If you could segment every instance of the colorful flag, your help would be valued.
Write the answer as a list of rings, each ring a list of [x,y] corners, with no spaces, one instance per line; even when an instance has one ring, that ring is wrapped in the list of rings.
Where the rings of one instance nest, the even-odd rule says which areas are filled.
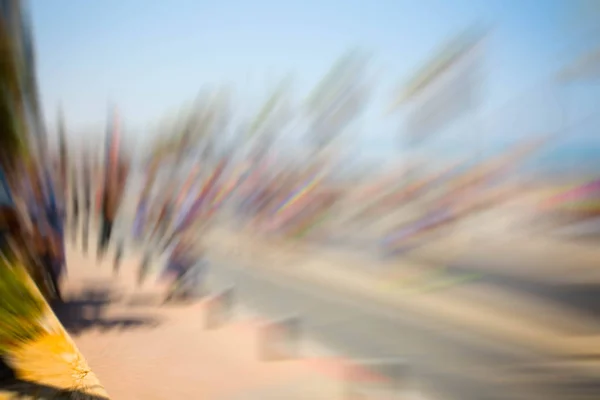
[[[182,221],[176,229],[176,232],[180,232],[190,226],[195,219],[199,216],[203,206],[207,203],[207,200],[213,191],[216,184],[226,168],[228,159],[224,157],[219,163],[205,184],[189,209],[185,214]]]
[[[242,184],[249,174],[241,168],[238,168],[232,175],[230,179],[226,181],[215,197],[212,200],[209,212],[209,216],[212,216],[227,200],[231,198],[236,189]]]
[[[282,203],[274,212],[276,214],[283,213],[291,207],[296,204],[307,195],[313,191],[317,186],[321,180],[318,174],[315,174],[308,180],[294,190]]]
[[[551,197],[543,202],[542,206],[546,208],[552,208],[566,205],[570,203],[574,203],[590,201],[595,202],[600,192],[600,179],[597,179],[585,184],[572,188],[557,195]]]
[[[186,202],[190,195],[190,191],[191,191],[199,175],[200,170],[200,166],[194,166],[190,171],[186,180],[184,183],[176,200],[176,205],[181,206],[185,202]]]

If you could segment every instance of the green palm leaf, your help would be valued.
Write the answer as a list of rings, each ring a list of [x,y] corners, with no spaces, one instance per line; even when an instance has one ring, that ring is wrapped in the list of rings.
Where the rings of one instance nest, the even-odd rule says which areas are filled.
[[[0,302],[0,356],[2,356],[15,347],[21,345],[23,342],[31,340],[43,332],[43,328],[40,322],[44,312],[44,306],[42,300],[37,297],[32,292],[27,284],[27,278],[26,273],[21,267],[11,265],[3,256],[0,260]]]

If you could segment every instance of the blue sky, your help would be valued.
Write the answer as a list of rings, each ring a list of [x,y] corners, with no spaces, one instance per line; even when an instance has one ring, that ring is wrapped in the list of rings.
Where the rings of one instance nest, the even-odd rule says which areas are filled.
[[[472,143],[482,130],[507,141],[526,132],[548,129],[560,123],[561,104],[547,78],[570,58],[585,48],[595,38],[584,34],[586,21],[575,14],[577,0],[391,0],[215,1],[191,0],[105,0],[101,1],[31,0],[31,8],[38,52],[38,69],[43,103],[47,119],[53,123],[58,105],[62,103],[72,135],[96,134],[103,130],[109,101],[117,104],[131,135],[141,142],[159,119],[194,98],[204,85],[230,84],[234,88],[240,113],[250,113],[258,107],[272,85],[291,72],[295,79],[295,94],[299,100],[314,86],[338,57],[347,50],[357,46],[373,53],[373,70],[377,75],[377,86],[372,96],[371,106],[359,125],[348,134],[354,149],[360,148],[366,157],[392,153],[398,142],[399,121],[381,118],[397,86],[411,75],[443,43],[459,31],[478,21],[494,25],[487,52],[484,98],[481,115],[486,115],[466,137]],[[464,130],[456,128],[463,136],[449,136],[442,146],[464,147]],[[587,88],[574,88],[565,96],[571,99],[590,97]]]

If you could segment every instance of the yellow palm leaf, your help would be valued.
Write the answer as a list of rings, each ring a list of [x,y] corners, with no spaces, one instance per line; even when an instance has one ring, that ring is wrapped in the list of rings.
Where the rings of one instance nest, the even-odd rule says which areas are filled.
[[[1,265],[5,268],[10,268],[19,279],[20,284],[19,291],[34,299],[38,304],[41,312],[24,315],[11,325],[22,328],[10,343],[4,343],[4,357],[15,372],[18,379],[37,385],[57,388],[57,393],[72,391],[92,396],[109,398],[96,377],[91,371],[85,360],[52,311],[35,284],[25,272],[24,268],[18,265],[13,266]],[[5,309],[10,313],[12,307],[5,301]],[[33,334],[28,334],[25,329],[33,330]]]
[[[105,391],[83,357],[75,347],[64,331],[56,333],[47,333],[38,339],[25,344],[11,353],[11,364],[20,379],[54,387],[61,390],[77,391],[90,395],[109,397]]]

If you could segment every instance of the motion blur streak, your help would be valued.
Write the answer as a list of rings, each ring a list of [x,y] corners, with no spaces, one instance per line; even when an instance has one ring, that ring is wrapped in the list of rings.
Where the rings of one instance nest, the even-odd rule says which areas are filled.
[[[33,1],[33,21],[39,25],[40,57],[34,58],[32,38],[21,2],[0,0],[3,61],[1,75],[2,253],[6,271],[0,278],[0,351],[0,393],[35,395],[35,391],[69,390],[125,399],[438,399],[443,400],[600,399],[600,166],[598,85],[600,34],[583,26],[586,18],[597,22],[599,7],[584,8],[584,1],[537,3],[491,0],[476,7],[463,1],[358,5],[333,0],[322,5],[265,5],[261,0],[252,6],[193,3],[144,5],[129,0],[119,4],[51,6]],[[51,334],[42,321],[53,320],[46,301],[69,334]],[[110,93],[108,118],[100,124],[86,109],[104,113],[105,93]],[[549,26],[568,14],[582,23],[573,28]],[[258,68],[270,75],[259,91],[253,87]],[[159,121],[156,111],[192,99]],[[34,282],[46,300],[28,294],[25,282]],[[67,72],[52,66],[58,53]],[[38,79],[34,61],[43,65]],[[326,60],[335,51],[339,59]]]

